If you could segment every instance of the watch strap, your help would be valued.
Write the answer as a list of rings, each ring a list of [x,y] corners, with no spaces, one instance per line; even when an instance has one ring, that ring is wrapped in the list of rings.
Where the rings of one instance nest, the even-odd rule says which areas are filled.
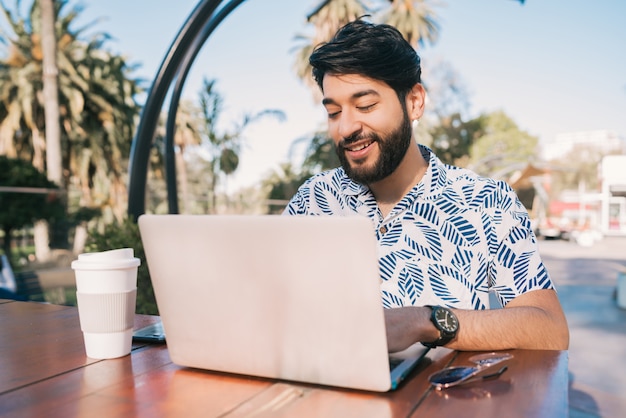
[[[435,348],[439,346],[443,346],[445,345],[452,340],[453,337],[449,336],[443,336],[438,339],[432,342],[421,342],[421,344],[429,348]]]

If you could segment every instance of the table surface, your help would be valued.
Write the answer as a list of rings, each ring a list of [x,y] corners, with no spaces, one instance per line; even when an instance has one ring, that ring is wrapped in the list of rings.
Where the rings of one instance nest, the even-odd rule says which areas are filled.
[[[368,417],[374,418],[431,416],[446,417],[470,416],[491,417],[565,417],[568,413],[568,376],[567,351],[509,350],[515,357],[508,362],[508,371],[497,379],[482,381],[440,391],[430,387],[426,377],[448,365],[470,365],[468,358],[476,352],[458,352],[442,348],[431,350],[426,358],[396,391],[381,393],[352,390],[199,370],[177,366],[170,361],[166,344],[134,343],[131,355],[112,360],[97,360],[86,357],[76,307],[0,300],[0,417],[20,416],[73,417],[91,416],[96,410],[99,415],[121,417],[129,416],[242,417]],[[159,317],[136,315],[135,329],[155,322]]]

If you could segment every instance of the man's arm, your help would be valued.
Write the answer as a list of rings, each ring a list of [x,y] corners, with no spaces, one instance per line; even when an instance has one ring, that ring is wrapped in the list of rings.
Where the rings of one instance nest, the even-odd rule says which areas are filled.
[[[568,325],[555,291],[550,289],[530,291],[515,298],[502,309],[486,310],[453,310],[459,320],[459,331],[455,339],[445,346],[458,350],[481,351],[522,348],[527,349],[543,349],[566,350],[569,345],[569,334]],[[416,342],[428,342],[436,340],[439,336],[439,332],[430,321],[431,307],[404,307],[385,310],[385,316],[389,351],[399,351]]]

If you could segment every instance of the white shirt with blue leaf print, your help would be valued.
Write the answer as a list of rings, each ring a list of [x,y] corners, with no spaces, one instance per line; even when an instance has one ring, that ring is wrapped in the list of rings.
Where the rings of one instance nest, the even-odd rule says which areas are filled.
[[[538,252],[536,238],[531,229],[528,213],[507,183],[482,177],[468,170],[443,164],[428,147],[420,145],[421,153],[430,164],[422,180],[383,219],[371,190],[347,177],[342,167],[314,175],[301,186],[284,211],[288,215],[314,215],[365,216],[373,221],[373,231],[379,243],[379,261],[383,307],[438,305],[464,309],[489,309],[489,290],[494,291],[503,306],[520,294],[537,289],[552,289],[553,285]]]

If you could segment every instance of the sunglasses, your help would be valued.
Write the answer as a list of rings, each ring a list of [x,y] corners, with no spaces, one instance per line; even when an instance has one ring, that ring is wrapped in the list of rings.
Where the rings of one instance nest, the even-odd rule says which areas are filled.
[[[434,387],[439,390],[479,380],[483,380],[498,377],[508,369],[508,366],[504,366],[492,373],[486,373],[496,365],[513,358],[513,355],[508,353],[498,353],[493,352],[489,353],[474,355],[468,359],[476,365],[474,366],[458,366],[445,368],[430,375],[429,380]]]

